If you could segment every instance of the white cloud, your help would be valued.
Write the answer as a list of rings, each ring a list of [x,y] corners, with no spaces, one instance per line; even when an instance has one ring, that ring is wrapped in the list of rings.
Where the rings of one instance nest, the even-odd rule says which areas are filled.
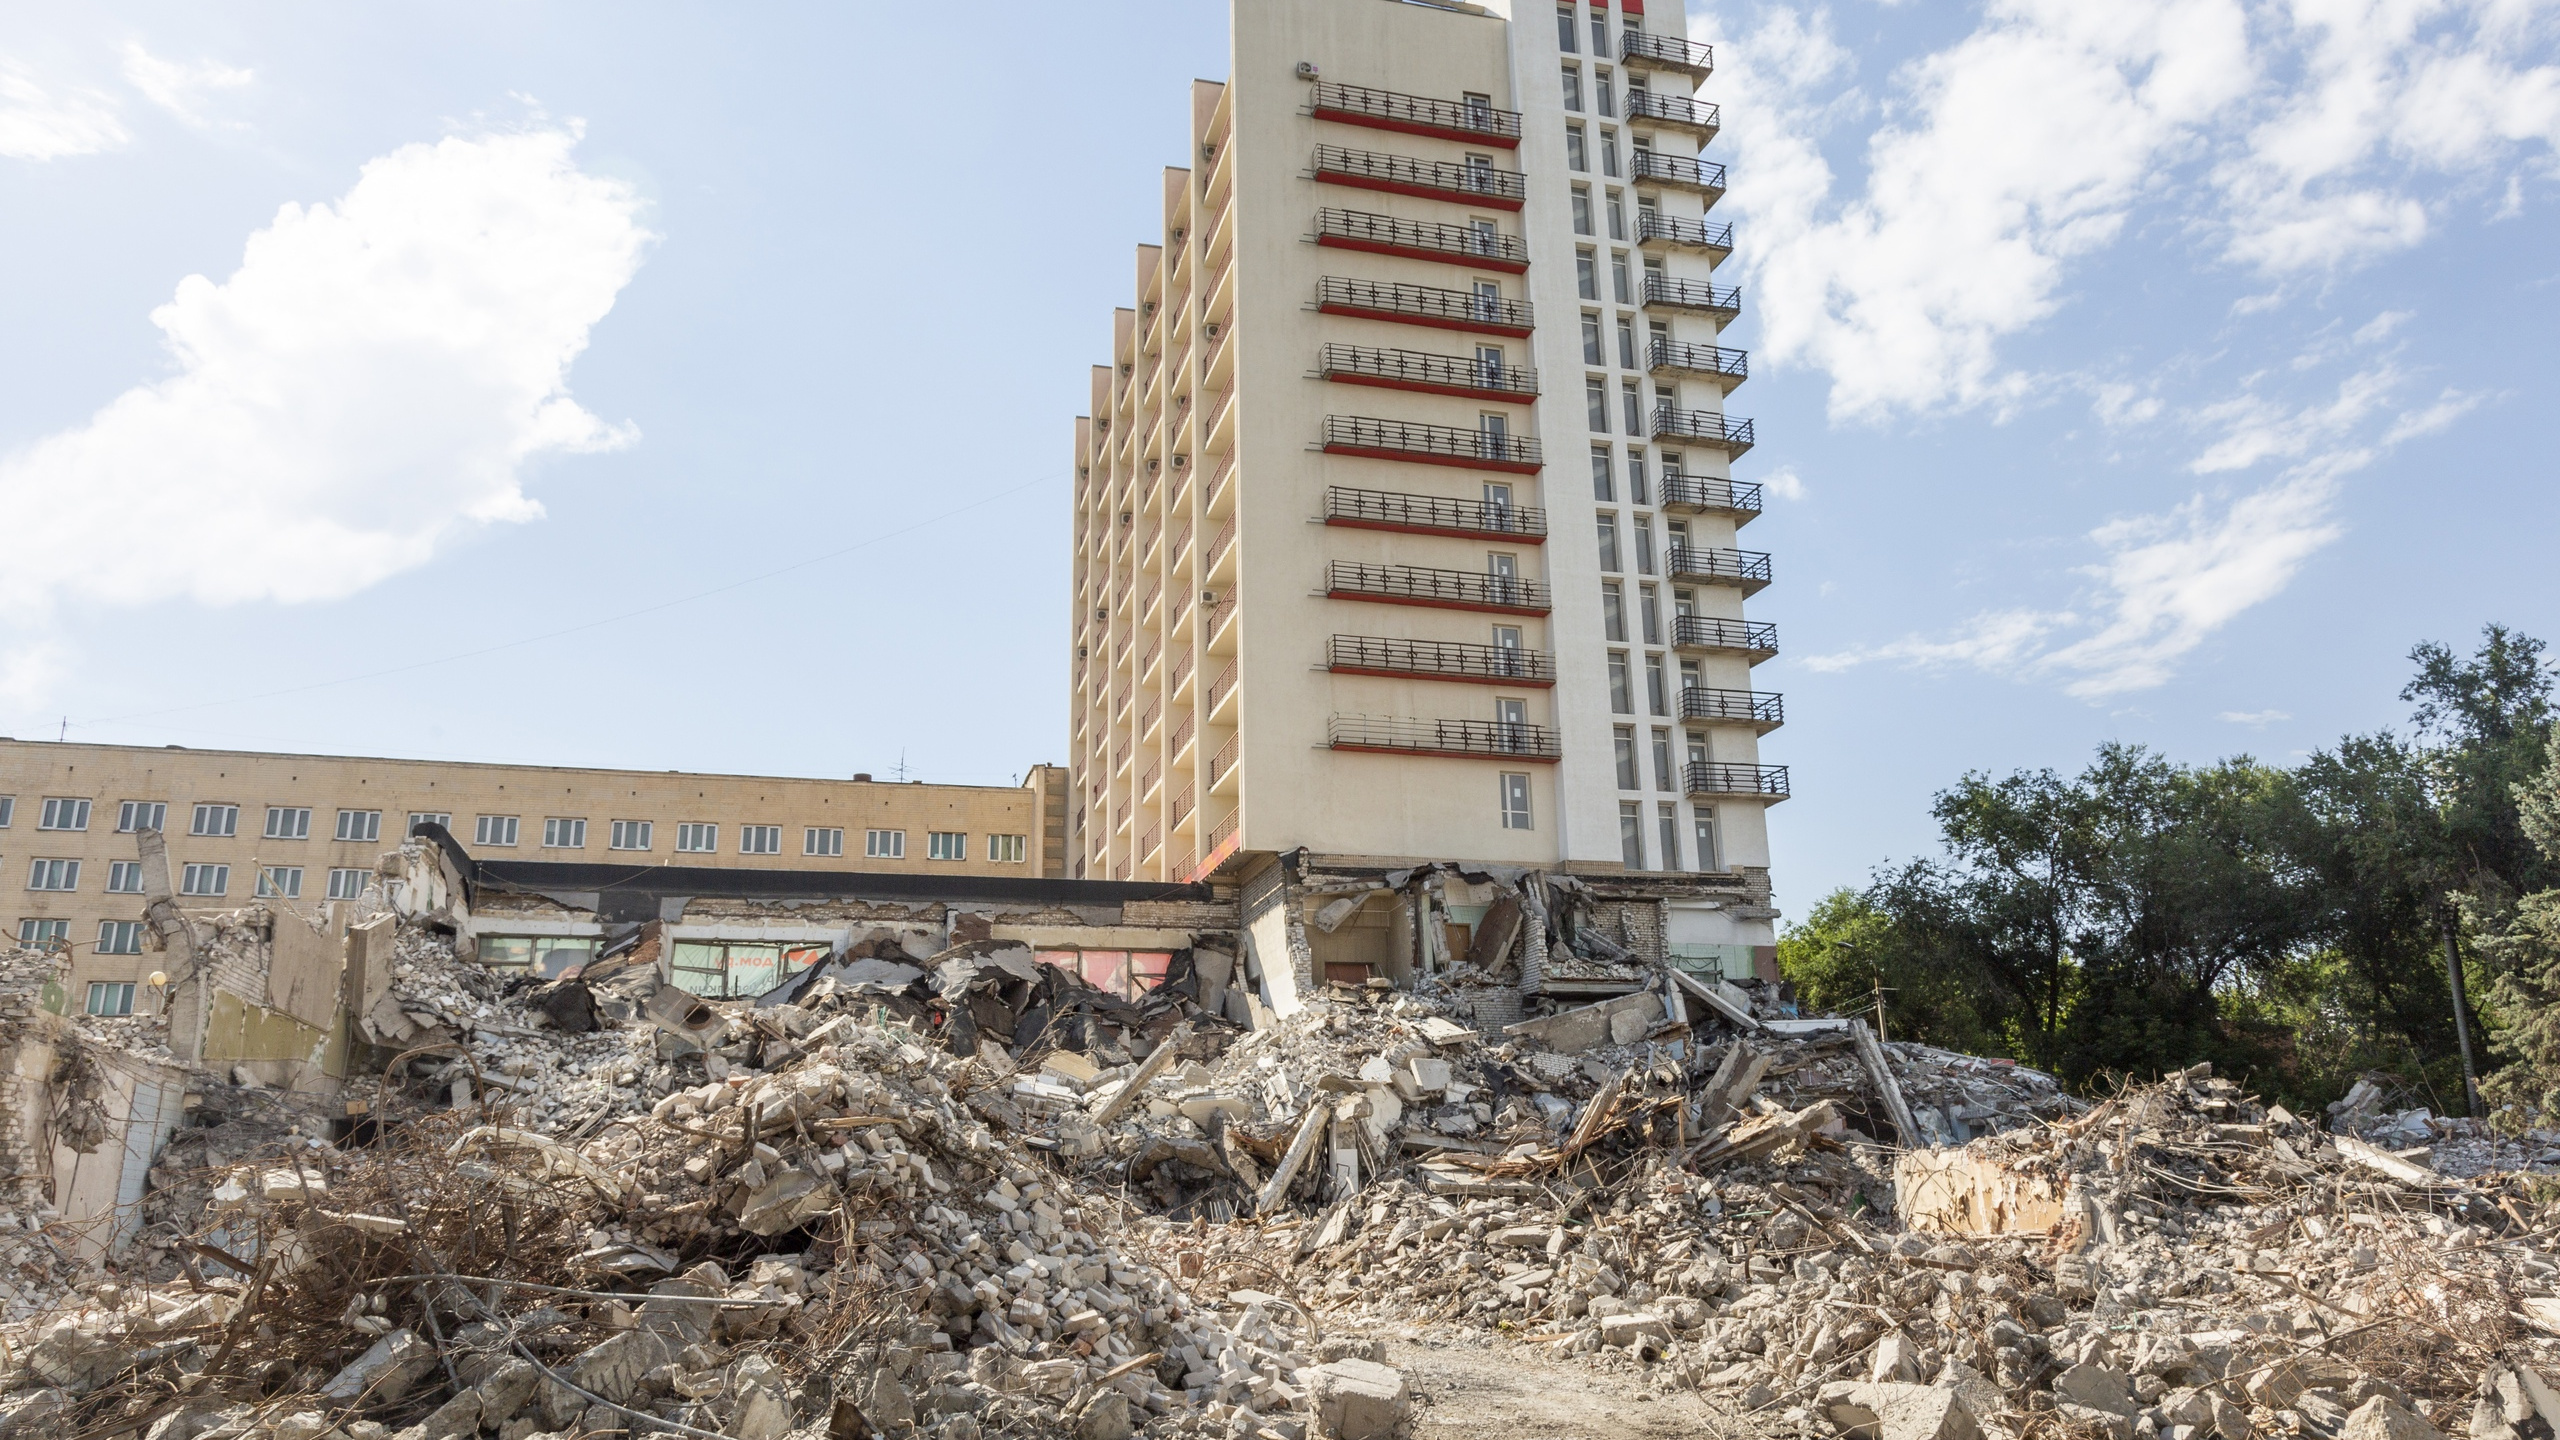
[[[81,88],[48,88],[27,66],[0,56],[0,156],[22,160],[41,161],[112,150],[126,143],[129,137],[118,118],[114,101],[104,94]]]
[[[2225,431],[2222,437],[2191,462],[2190,468],[2200,474],[2244,469],[2271,458],[2295,458],[2348,432],[2384,404],[2404,377],[2388,361],[2375,364],[2343,380],[2333,400],[2292,408],[2253,392],[2202,408],[2197,418],[2207,426]]]
[[[122,393],[85,422],[0,458],[0,513],[46,540],[0,567],[0,611],[20,626],[20,651],[44,643],[51,607],[67,599],[128,606],[180,598],[210,605],[339,598],[427,561],[443,541],[478,524],[531,520],[542,512],[523,487],[528,462],[548,453],[610,449],[632,436],[583,410],[567,393],[568,369],[639,264],[649,237],[630,187],[577,169],[574,132],[550,129],[407,146],[370,162],[335,203],[283,206],[272,223],[249,237],[240,266],[224,281],[189,275],[151,319],[164,332],[176,373]]]
[[[2262,730],[2267,724],[2292,718],[2289,713],[2275,709],[2256,711],[2220,711],[2216,718],[2224,722],[2244,725]]]
[[[1880,645],[1808,657],[1801,663],[1818,672],[1838,672],[1869,662],[1893,663],[1912,668],[1935,670],[1959,665],[2004,672],[2017,668],[2040,652],[2048,635],[2076,620],[2070,613],[2046,614],[2028,610],[1986,611],[1971,618],[1950,637],[1936,640],[1913,636]]]
[[[253,72],[210,60],[172,61],[155,56],[138,43],[129,42],[124,46],[122,70],[126,81],[155,104],[190,126],[206,129],[214,124],[205,109],[214,92],[242,89],[254,82]]]
[[[1791,467],[1781,467],[1762,478],[1759,482],[1767,493],[1791,502],[1800,501],[1806,498],[1808,491],[1802,480]]]
[[[2158,396],[2146,394],[2131,384],[2110,382],[2095,385],[2092,409],[2101,423],[2111,429],[2147,423],[2157,418],[2164,410],[2164,403]]]

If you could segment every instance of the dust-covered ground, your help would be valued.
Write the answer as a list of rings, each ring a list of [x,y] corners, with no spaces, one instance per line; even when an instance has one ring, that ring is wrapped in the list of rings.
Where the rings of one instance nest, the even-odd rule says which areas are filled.
[[[1625,1374],[1594,1371],[1587,1363],[1546,1355],[1544,1346],[1501,1339],[1444,1343],[1389,1337],[1387,1362],[1403,1370],[1416,1396],[1414,1440],[1703,1440],[1753,1440],[1770,1432],[1713,1406],[1696,1391],[1674,1387],[1666,1371],[1660,1385]]]

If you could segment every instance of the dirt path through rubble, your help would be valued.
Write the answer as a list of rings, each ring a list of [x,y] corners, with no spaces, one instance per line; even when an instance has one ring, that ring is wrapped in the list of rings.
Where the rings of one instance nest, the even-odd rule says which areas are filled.
[[[1760,1433],[1709,1408],[1695,1393],[1673,1389],[1659,1395],[1634,1375],[1599,1371],[1542,1355],[1536,1346],[1496,1342],[1489,1345],[1432,1345],[1390,1340],[1388,1361],[1402,1370],[1418,1396],[1413,1440],[1690,1440],[1748,1440]]]

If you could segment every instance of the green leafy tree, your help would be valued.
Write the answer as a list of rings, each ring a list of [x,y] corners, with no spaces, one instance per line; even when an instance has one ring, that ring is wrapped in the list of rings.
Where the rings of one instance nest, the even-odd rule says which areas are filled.
[[[1934,931],[1906,925],[1866,896],[1843,887],[1822,898],[1802,923],[1790,927],[1777,946],[1781,973],[1797,987],[1799,1002],[1814,1013],[1873,1014],[1881,985],[1886,1036],[1975,1053],[1998,1054],[2006,1052],[2005,1037],[1987,1023],[1963,959],[1934,946]]]

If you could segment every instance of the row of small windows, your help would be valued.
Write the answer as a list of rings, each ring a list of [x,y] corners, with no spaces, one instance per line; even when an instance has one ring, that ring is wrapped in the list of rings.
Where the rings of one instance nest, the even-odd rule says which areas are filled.
[[[96,953],[116,955],[138,955],[143,953],[144,922],[136,920],[108,920],[99,922]],[[33,948],[68,942],[69,920],[29,918],[20,922],[17,933],[19,943]],[[91,1013],[124,1014],[129,1010],[100,1011],[92,1009]]]
[[[46,831],[86,831],[91,823],[92,801],[76,797],[47,797],[42,800],[37,828]],[[193,807],[188,833],[197,837],[230,838],[238,834],[239,805],[203,802]],[[274,806],[265,808],[264,839],[299,840],[310,838],[312,810],[308,807]],[[166,829],[166,802],[122,801],[118,808],[117,834]],[[380,811],[342,810],[337,812],[336,840],[352,842],[372,842],[380,840]],[[0,796],[0,828],[9,828],[14,816],[14,797]]]

